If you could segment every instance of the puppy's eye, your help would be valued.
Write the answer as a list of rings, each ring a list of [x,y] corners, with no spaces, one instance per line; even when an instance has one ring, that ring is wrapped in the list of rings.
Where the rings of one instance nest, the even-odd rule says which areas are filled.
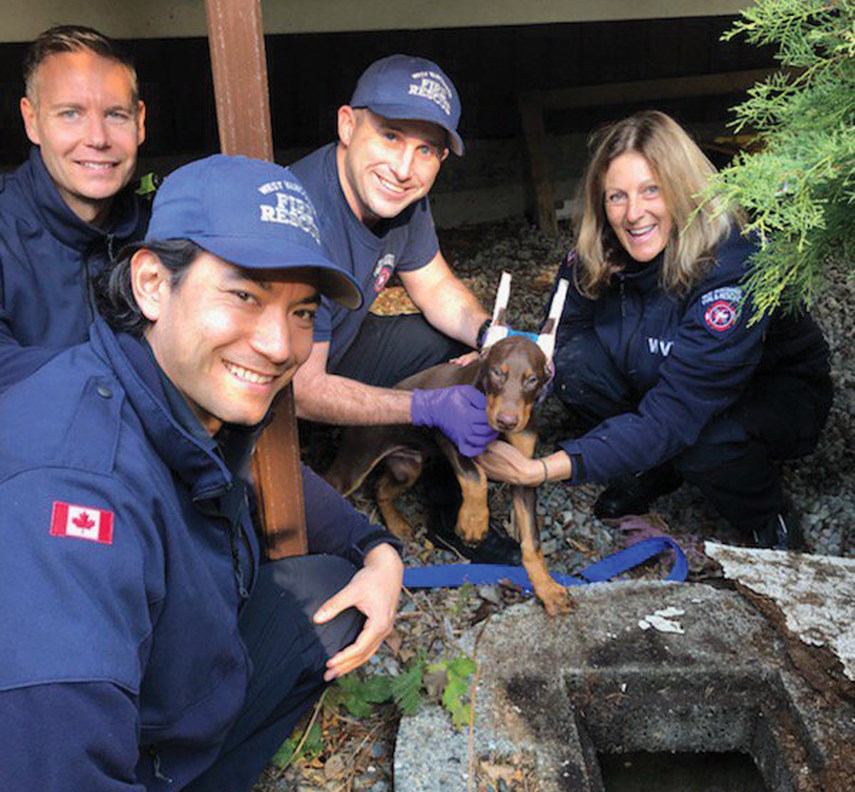
[[[490,368],[490,375],[492,379],[500,381],[504,379],[507,376],[500,366],[494,366]]]
[[[538,375],[531,374],[526,378],[525,383],[525,387],[529,389],[533,389],[537,387],[539,380]]]

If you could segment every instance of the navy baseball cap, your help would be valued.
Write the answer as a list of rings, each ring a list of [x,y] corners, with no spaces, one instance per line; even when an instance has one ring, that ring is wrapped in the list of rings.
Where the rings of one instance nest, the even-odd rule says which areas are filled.
[[[449,147],[458,157],[464,154],[464,145],[457,131],[461,110],[459,96],[454,85],[438,65],[427,59],[401,54],[396,54],[379,60],[370,65],[360,77],[349,104],[356,108],[364,107],[381,116],[392,119],[420,120],[434,123],[445,129],[449,137]]]
[[[296,176],[288,169],[276,164],[246,157],[219,154],[182,166],[166,177],[156,194],[145,240],[138,247],[160,240],[187,239],[226,261],[248,269],[283,269],[305,267],[316,270],[315,283],[321,294],[349,309],[358,309],[364,300],[361,291],[354,279],[326,257],[321,247],[317,215],[309,198]]]

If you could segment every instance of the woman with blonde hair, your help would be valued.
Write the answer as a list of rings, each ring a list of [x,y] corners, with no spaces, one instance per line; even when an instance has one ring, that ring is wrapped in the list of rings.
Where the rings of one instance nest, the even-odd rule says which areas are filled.
[[[698,486],[727,521],[760,546],[799,549],[803,542],[798,514],[785,498],[775,461],[803,456],[814,449],[832,401],[827,345],[809,313],[772,315],[751,322],[755,310],[743,286],[749,260],[757,241],[743,234],[740,210],[723,211],[698,197],[716,170],[685,131],[665,113],[647,110],[611,125],[592,139],[592,153],[581,188],[581,217],[577,225],[577,245],[557,274],[571,283],[557,335],[555,393],[563,403],[592,427],[584,436],[560,442],[556,453],[529,460],[506,443],[496,442],[479,458],[491,478],[529,485],[566,478],[571,484],[610,483],[593,506],[595,515],[605,520],[646,513],[656,497],[673,490],[685,479]]]

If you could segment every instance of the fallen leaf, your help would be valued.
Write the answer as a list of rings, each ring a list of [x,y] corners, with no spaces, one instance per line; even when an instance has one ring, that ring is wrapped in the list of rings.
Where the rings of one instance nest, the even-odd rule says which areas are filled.
[[[344,775],[347,769],[347,763],[341,755],[337,754],[328,758],[323,767],[325,779],[329,781],[341,779]]]
[[[401,635],[394,627],[391,632],[385,637],[385,642],[394,657],[399,657],[403,639]]]

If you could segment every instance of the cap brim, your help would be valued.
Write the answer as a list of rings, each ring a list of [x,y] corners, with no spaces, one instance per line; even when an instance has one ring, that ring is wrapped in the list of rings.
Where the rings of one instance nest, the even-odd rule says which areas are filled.
[[[316,286],[322,295],[351,310],[357,310],[363,303],[363,295],[357,283],[353,278],[323,256],[319,249],[313,249],[307,246],[283,243],[272,253],[269,241],[259,246],[254,240],[241,237],[219,237],[191,236],[190,239],[208,251],[229,262],[248,269],[277,269],[310,268],[317,270],[318,276]]]
[[[427,113],[415,115],[412,105],[404,105],[372,103],[365,106],[375,114],[386,118],[400,120],[412,120],[423,121],[435,124],[445,130],[448,135],[448,147],[456,156],[463,156],[465,149],[462,139],[455,130],[445,123],[438,116]]]
[[[362,292],[355,279],[324,257],[319,251],[300,245],[282,245],[276,253],[271,254],[269,243],[261,246],[243,237],[207,237],[203,235],[190,235],[185,237],[207,251],[230,263],[246,269],[311,269],[315,271],[313,283],[322,295],[350,310],[356,310],[362,306],[364,300]],[[123,247],[120,253],[120,260],[128,257],[155,240],[149,240],[129,244]]]

